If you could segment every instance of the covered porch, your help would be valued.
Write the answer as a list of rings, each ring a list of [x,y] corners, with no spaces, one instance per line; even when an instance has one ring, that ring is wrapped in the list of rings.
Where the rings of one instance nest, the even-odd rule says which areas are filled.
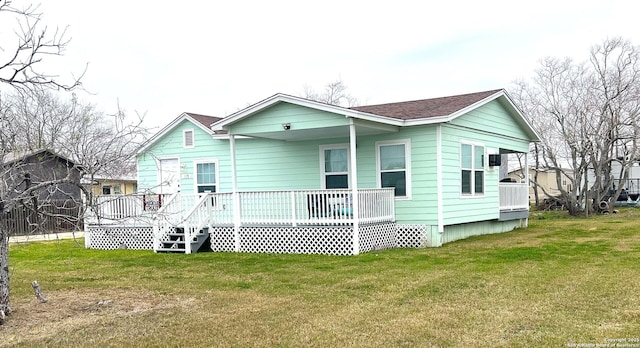
[[[523,218],[527,218],[529,214],[529,185],[525,183],[499,183],[499,189],[500,215],[499,220],[503,221]]]
[[[380,189],[358,189],[354,200],[353,190],[312,190],[254,191],[231,193],[215,193],[156,195],[99,196],[94,198],[95,204],[86,217],[86,246],[103,249],[127,248],[192,253],[201,248],[209,248],[214,251],[242,252],[315,253],[349,255],[372,250],[395,247],[395,202],[392,188]],[[354,206],[356,199],[359,206]]]

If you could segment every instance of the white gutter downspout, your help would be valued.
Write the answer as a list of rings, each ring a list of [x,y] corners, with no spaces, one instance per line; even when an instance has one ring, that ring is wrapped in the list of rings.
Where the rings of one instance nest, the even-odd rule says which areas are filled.
[[[351,199],[353,217],[353,254],[357,256],[360,252],[359,218],[359,208],[358,185],[357,174],[356,135],[356,131],[354,119],[350,117],[350,151],[351,171],[350,175],[351,181],[352,201]]]
[[[531,185],[529,181],[530,179],[529,167],[528,158],[528,153],[525,153],[525,177],[527,197],[527,202],[529,202],[529,197],[528,199],[529,193],[529,189],[530,185]],[[525,223],[524,227],[528,227],[528,214],[526,220],[525,218]]]
[[[438,228],[437,241],[432,241],[433,246],[441,246],[444,231],[443,202],[443,195],[442,158],[442,127],[439,123],[436,127],[436,177],[437,193],[437,220]],[[431,235],[434,237],[435,233]]]
[[[239,195],[237,187],[237,174],[236,159],[235,136],[231,133],[229,136],[231,163],[233,205],[234,234],[234,250],[239,253],[240,249],[240,239],[239,235],[240,229],[240,206]]]

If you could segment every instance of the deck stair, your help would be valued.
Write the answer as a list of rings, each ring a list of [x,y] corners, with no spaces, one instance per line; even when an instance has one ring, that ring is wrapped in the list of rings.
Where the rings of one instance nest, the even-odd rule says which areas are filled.
[[[185,229],[182,227],[175,227],[173,232],[165,234],[165,239],[159,241],[160,245],[155,252],[178,253],[186,253],[186,240]],[[190,243],[191,248],[191,252],[197,252],[205,242],[209,236],[209,232],[208,228],[203,228],[195,233],[191,233],[191,237],[188,242]]]
[[[208,239],[211,228],[212,220],[212,211],[214,202],[209,194],[203,194],[194,201],[185,201],[175,200],[164,206],[165,211],[160,211],[154,227],[155,240],[154,247],[154,252],[183,253],[187,254],[197,252],[205,243]],[[182,207],[190,207],[185,214],[181,214]]]

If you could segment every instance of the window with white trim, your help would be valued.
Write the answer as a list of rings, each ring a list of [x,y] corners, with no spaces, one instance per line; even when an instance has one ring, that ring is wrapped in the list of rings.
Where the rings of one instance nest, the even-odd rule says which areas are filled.
[[[323,189],[330,189],[349,188],[349,149],[348,145],[326,145],[320,147],[320,151],[322,175],[322,185]]]
[[[193,129],[188,129],[183,131],[183,147],[186,148],[192,148],[195,146],[194,131]]]
[[[377,165],[377,180],[379,188],[391,187],[395,188],[395,197],[411,197],[410,152],[410,141],[408,140],[400,140],[376,143]]]
[[[196,162],[195,166],[196,178],[195,177],[196,191],[197,193],[212,192],[218,192],[218,184],[217,180],[218,174],[217,167],[217,162],[213,161],[209,161],[205,162]]]
[[[480,195],[484,194],[484,179],[485,161],[484,146],[474,144],[462,143],[461,146],[461,193],[464,195]]]

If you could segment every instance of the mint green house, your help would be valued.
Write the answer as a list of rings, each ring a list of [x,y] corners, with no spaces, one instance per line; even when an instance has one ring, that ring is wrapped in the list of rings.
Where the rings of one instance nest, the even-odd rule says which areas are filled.
[[[469,236],[509,231],[528,225],[528,185],[501,181],[507,176],[508,154],[527,154],[530,143],[540,140],[503,89],[449,97],[346,108],[282,94],[277,94],[224,118],[217,118],[184,113],[151,139],[138,153],[138,188],[144,192],[135,197],[137,208],[129,208],[131,213],[117,215],[112,204],[95,213],[103,220],[88,227],[89,247],[108,248],[121,246],[147,248],[162,251],[194,252],[201,248],[222,251],[292,253],[315,253],[349,255],[380,249],[400,247],[434,247]],[[129,238],[133,233],[139,239],[134,243]],[[116,219],[114,215],[135,219]]]

